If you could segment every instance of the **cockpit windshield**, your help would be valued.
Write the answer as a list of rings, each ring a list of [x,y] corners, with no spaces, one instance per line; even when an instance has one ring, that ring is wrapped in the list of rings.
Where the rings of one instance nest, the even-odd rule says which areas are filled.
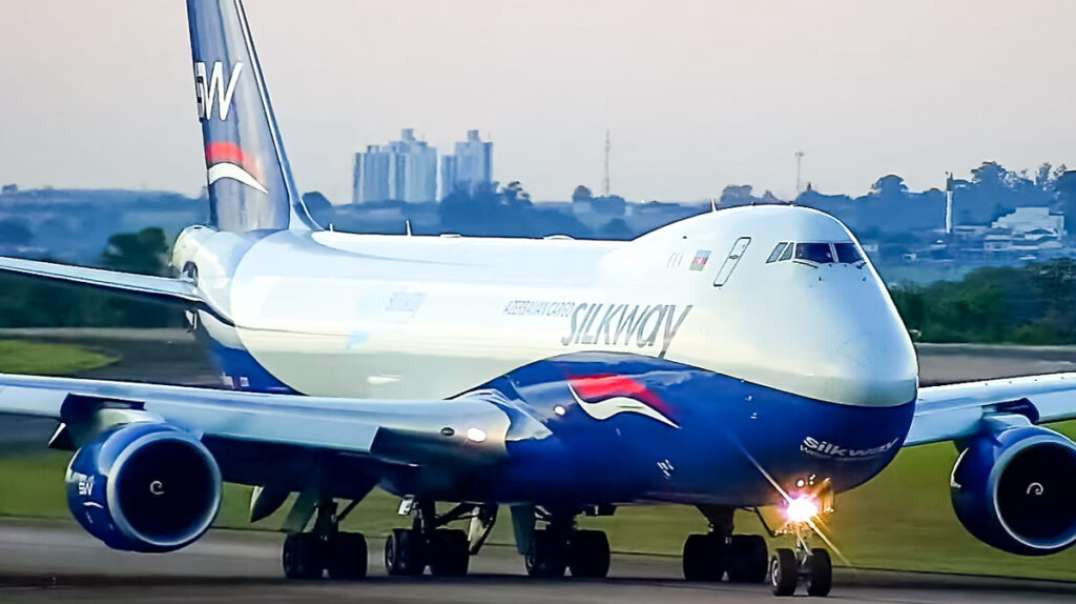
[[[847,241],[845,242],[780,242],[774,247],[765,263],[783,262],[789,260],[793,260],[812,265],[831,264],[850,264],[857,265],[866,262],[857,245]]]
[[[834,256],[831,248],[828,243],[797,243],[795,250],[795,258],[799,260],[805,260],[821,264],[830,263],[834,263]]]

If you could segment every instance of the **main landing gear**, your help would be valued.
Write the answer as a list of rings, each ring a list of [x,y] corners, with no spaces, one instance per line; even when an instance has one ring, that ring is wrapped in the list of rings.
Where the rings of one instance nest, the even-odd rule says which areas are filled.
[[[763,583],[766,579],[768,551],[765,539],[757,535],[733,535],[733,518],[734,508],[714,506],[699,506],[700,510],[710,522],[710,531],[706,534],[694,534],[689,536],[684,545],[682,562],[684,578],[689,581],[721,581],[726,575],[730,583]]]
[[[395,576],[420,576],[428,566],[433,576],[456,577],[467,575],[470,555],[476,553],[492,526],[496,513],[468,504],[460,504],[445,514],[437,516],[434,501],[405,499],[400,506],[400,515],[413,515],[412,529],[394,529],[386,541],[384,552],[385,567],[388,574]],[[484,528],[473,549],[467,531],[441,528],[450,522],[468,517],[471,513]]]
[[[524,554],[524,565],[529,576],[541,578],[563,577],[568,569],[574,578],[603,578],[607,576],[611,560],[609,540],[603,531],[578,529],[575,525],[574,513],[557,512],[553,513],[540,509],[536,511],[537,519],[546,523],[544,528],[534,529],[529,546]],[[604,509],[603,513],[613,513]]]
[[[326,571],[331,579],[344,580],[356,580],[365,578],[367,571],[367,545],[363,533],[349,533],[339,531],[339,524],[354,508],[358,501],[352,501],[338,517],[337,504],[330,500],[318,505],[314,531],[289,534],[284,541],[282,560],[284,573],[287,578],[308,580],[321,579]]]

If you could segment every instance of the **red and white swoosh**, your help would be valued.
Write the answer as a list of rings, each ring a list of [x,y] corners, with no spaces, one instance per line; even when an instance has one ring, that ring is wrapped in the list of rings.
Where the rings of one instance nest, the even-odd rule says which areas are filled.
[[[222,162],[210,166],[208,170],[208,183],[212,184],[221,179],[228,178],[242,183],[264,193],[268,193],[267,189],[256,179],[242,167],[234,163]]]
[[[595,402],[589,402],[584,400],[579,396],[574,387],[568,386],[575,401],[587,415],[599,421],[603,421],[622,413],[636,413],[650,418],[675,428],[679,429],[679,425],[674,422],[664,415],[653,408],[638,400],[623,396],[618,396]]]

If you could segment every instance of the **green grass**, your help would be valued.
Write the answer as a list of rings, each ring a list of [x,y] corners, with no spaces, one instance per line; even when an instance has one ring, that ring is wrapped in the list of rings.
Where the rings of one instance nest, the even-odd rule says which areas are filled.
[[[867,485],[837,498],[837,512],[830,518],[828,534],[853,567],[950,572],[1076,580],[1076,548],[1054,556],[1034,558],[1005,554],[975,540],[956,520],[949,501],[948,480],[957,453],[951,444],[945,443],[903,450],[887,470]],[[0,496],[0,516],[70,519],[63,494],[63,471],[69,456],[60,452],[9,455],[0,459],[0,484],[8,485]],[[705,530],[706,523],[695,509],[683,506],[639,506],[622,508],[612,518],[582,519],[582,524],[608,531],[613,547],[618,551],[678,555],[688,534]],[[406,526],[406,521],[395,514],[397,500],[378,490],[360,504],[344,525],[350,530],[363,530],[370,538],[379,538],[394,526]],[[275,530],[281,525],[283,511],[253,526],[246,521],[250,488],[226,484],[223,506],[216,524],[221,527]],[[507,512],[502,512],[490,542],[513,543]],[[755,518],[751,514],[740,513],[736,519],[741,532],[762,532]],[[1053,426],[1070,436],[1076,436],[1076,421]]]
[[[99,368],[116,362],[119,358],[77,345],[16,340],[0,340],[0,373],[48,375],[64,375]]]

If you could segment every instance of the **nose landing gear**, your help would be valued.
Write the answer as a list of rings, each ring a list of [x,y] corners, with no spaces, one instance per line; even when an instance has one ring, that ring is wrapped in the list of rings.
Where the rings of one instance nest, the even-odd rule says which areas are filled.
[[[773,593],[777,596],[790,596],[794,594],[800,581],[804,582],[808,596],[826,597],[832,588],[832,565],[829,552],[821,548],[807,548],[804,542],[794,550],[789,548],[780,548],[775,551],[770,563],[770,580]]]
[[[777,596],[790,596],[794,594],[800,582],[804,582],[808,596],[825,597],[830,593],[832,585],[832,562],[828,551],[821,548],[811,548],[807,540],[815,531],[813,520],[820,514],[827,514],[833,511],[833,496],[827,479],[816,492],[796,493],[787,500],[785,512],[787,520],[784,526],[773,535],[792,535],[795,540],[795,548],[778,548],[769,562],[770,581],[773,594]],[[801,483],[796,486],[801,489],[805,484]],[[760,520],[766,523],[759,513]]]

